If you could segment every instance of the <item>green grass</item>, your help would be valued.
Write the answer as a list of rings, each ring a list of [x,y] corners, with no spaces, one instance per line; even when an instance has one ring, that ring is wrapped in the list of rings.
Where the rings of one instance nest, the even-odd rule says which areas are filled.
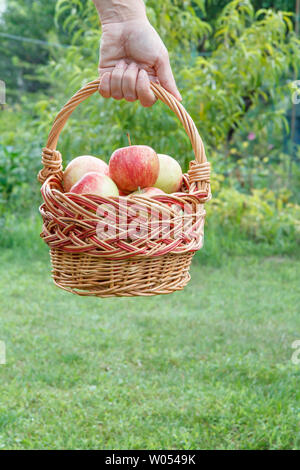
[[[288,258],[254,256],[225,258],[219,266],[203,264],[198,257],[193,264],[191,284],[182,292],[162,297],[127,299],[111,299],[79,298],[55,288],[50,278],[48,257],[45,249],[38,242],[34,249],[2,249],[0,256],[0,339],[6,342],[7,365],[0,365],[0,449],[160,449],[299,449],[300,394],[299,379],[300,367],[292,363],[292,342],[300,338],[299,305],[299,261]]]

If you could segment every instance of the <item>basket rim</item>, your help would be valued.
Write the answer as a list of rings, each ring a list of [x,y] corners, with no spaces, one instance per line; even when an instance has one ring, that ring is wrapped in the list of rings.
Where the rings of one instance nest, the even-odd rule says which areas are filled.
[[[40,208],[40,212],[44,221],[43,231],[41,235],[45,242],[52,248],[60,248],[65,252],[81,253],[85,252],[109,258],[125,259],[134,256],[155,257],[168,253],[182,253],[199,250],[202,246],[204,223],[206,212],[204,206],[195,195],[187,193],[180,193],[176,195],[159,195],[152,198],[137,196],[130,198],[122,196],[107,198],[90,195],[86,196],[62,192],[58,189],[61,185],[60,180],[53,176],[45,182],[42,188],[42,194],[44,201]],[[56,187],[51,188],[50,180],[56,182]]]

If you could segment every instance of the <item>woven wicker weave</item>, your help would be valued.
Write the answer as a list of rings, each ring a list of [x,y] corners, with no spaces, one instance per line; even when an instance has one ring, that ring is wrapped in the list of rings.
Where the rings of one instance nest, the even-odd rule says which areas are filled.
[[[158,195],[151,198],[137,195],[128,197],[106,198],[93,195],[81,195],[64,192],[62,184],[63,171],[61,154],[56,149],[59,136],[69,117],[78,104],[97,91],[99,87],[99,79],[88,84],[78,91],[62,109],[55,120],[42,155],[43,168],[39,174],[39,180],[42,184],[43,203],[40,210],[44,222],[41,236],[50,247],[54,281],[57,286],[78,295],[106,297],[117,296],[144,296],[164,294],[183,289],[190,279],[189,270],[193,254],[203,246],[205,212],[203,203],[210,199],[210,166],[206,159],[204,147],[194,123],[182,105],[169,93],[157,84],[151,83],[151,87],[155,95],[177,115],[190,139],[196,159],[190,163],[189,171],[184,176],[180,192],[169,195]],[[167,221],[168,232],[161,230],[162,221]],[[99,234],[99,226],[107,228]],[[133,224],[138,220],[138,230]],[[126,217],[124,217],[124,207],[126,207]]]

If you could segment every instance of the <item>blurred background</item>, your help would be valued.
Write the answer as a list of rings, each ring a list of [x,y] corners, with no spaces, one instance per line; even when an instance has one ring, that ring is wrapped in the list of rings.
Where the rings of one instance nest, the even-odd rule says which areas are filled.
[[[149,19],[161,35],[169,50],[174,71],[186,108],[193,117],[207,148],[207,155],[213,166],[213,202],[207,206],[211,218],[225,230],[235,229],[242,237],[280,247],[281,252],[299,240],[300,130],[300,105],[295,82],[299,76],[299,3],[293,0],[263,1],[150,1],[146,2]],[[40,198],[35,176],[40,168],[40,154],[54,117],[69,97],[85,83],[96,77],[100,31],[97,13],[91,0],[70,0],[49,1],[1,1],[0,40],[0,79],[6,83],[6,105],[2,106],[0,114],[1,141],[0,146],[0,219],[2,228],[8,218],[35,212]],[[152,145],[157,151],[175,156],[186,169],[192,156],[190,144],[176,117],[158,103],[152,110],[144,110],[137,104],[107,101],[94,97],[81,106],[71,118],[59,144],[65,163],[80,154],[94,154],[108,159],[115,148],[126,144],[126,131],[130,132],[135,143]],[[6,235],[1,231],[2,244]]]
[[[205,143],[208,159],[212,165],[212,200],[207,206],[206,240],[204,249],[196,255],[192,282],[185,292],[161,299],[114,300],[78,299],[54,289],[50,279],[47,249],[38,238],[42,223],[37,210],[42,198],[36,176],[41,166],[41,151],[54,118],[63,105],[81,86],[97,77],[98,51],[101,32],[97,13],[91,0],[1,0],[0,5],[0,79],[6,84],[6,102],[0,105],[0,290],[1,298],[0,339],[7,341],[12,364],[3,380],[7,390],[0,415],[0,447],[95,447],[99,445],[119,447],[236,448],[299,448],[299,403],[296,392],[297,371],[290,361],[292,341],[300,337],[298,316],[299,305],[300,179],[300,0],[183,0],[146,0],[148,17],[166,44],[184,105],[194,120]],[[176,116],[160,103],[149,109],[143,109],[140,105],[103,99],[95,95],[77,109],[69,120],[58,145],[65,163],[81,154],[92,154],[108,160],[114,149],[127,144],[126,132],[130,132],[133,143],[151,145],[156,151],[176,157],[186,171],[193,156],[190,143]],[[56,423],[54,409],[60,411],[60,420]],[[186,331],[187,336],[179,336],[177,331]],[[153,389],[158,397],[153,404]],[[99,386],[98,366],[102,372]]]

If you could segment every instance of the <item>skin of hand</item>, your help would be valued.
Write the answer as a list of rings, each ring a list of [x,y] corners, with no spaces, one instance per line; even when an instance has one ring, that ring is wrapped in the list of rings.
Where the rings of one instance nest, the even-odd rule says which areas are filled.
[[[124,99],[131,102],[138,99],[145,108],[155,104],[156,98],[150,88],[150,80],[158,82],[181,102],[181,96],[177,88],[170,64],[168,52],[160,37],[145,17],[133,19],[127,21],[106,23],[102,25],[102,35],[100,47],[100,54],[99,71],[101,79],[99,90],[100,94],[106,98],[112,97],[118,100]]]

